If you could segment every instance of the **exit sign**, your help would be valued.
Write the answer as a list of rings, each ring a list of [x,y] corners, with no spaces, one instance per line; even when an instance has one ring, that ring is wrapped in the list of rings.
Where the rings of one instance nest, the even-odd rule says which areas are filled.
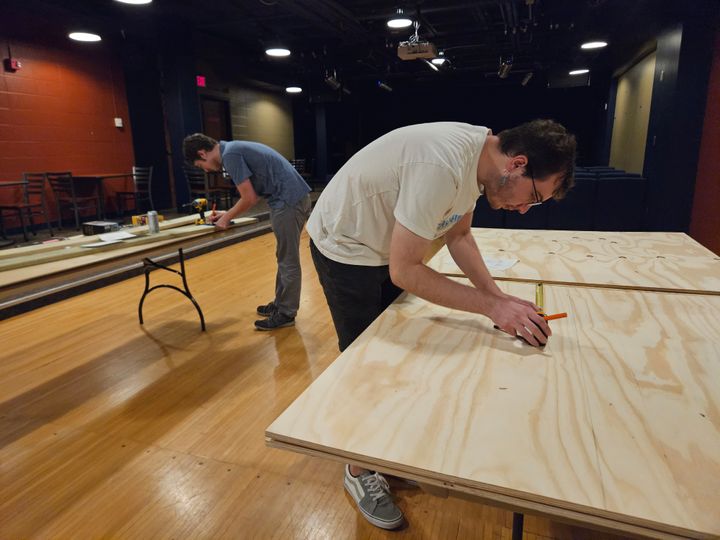
[[[196,78],[196,82],[198,87],[206,87],[206,77],[201,75],[197,75]]]

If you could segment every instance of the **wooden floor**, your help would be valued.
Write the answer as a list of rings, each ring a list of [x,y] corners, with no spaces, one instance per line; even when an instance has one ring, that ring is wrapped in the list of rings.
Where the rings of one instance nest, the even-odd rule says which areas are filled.
[[[410,525],[399,533],[378,530],[359,517],[342,487],[342,468],[340,464],[265,447],[264,429],[338,356],[337,342],[330,316],[307,249],[307,236],[303,240],[303,296],[296,327],[269,333],[253,331],[254,307],[272,299],[275,273],[273,236],[268,234],[186,262],[189,284],[205,313],[208,332],[201,333],[197,314],[187,299],[166,288],[152,293],[145,302],[145,327],[137,322],[137,304],[143,288],[143,277],[136,278],[0,322],[0,538],[345,538],[510,539],[512,513],[454,498],[439,499],[401,482],[393,482],[394,491]],[[617,537],[526,516],[524,538],[609,539]],[[153,281],[173,282],[169,273],[154,272]]]

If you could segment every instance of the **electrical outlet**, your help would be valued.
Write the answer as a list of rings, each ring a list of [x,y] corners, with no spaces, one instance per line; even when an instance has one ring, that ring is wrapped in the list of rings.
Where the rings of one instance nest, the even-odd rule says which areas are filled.
[[[15,72],[22,68],[22,64],[19,60],[9,57],[11,58],[5,58],[3,61],[5,71]]]

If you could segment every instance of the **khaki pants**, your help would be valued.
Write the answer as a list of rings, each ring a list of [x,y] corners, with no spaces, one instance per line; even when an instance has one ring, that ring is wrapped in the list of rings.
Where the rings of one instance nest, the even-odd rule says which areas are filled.
[[[271,225],[276,238],[276,255],[278,267],[276,277],[276,286],[274,303],[281,314],[291,318],[296,316],[299,306],[301,287],[301,269],[299,253],[299,243],[301,233],[311,211],[311,202],[309,193],[293,206],[287,206],[280,209],[270,209],[270,216]]]

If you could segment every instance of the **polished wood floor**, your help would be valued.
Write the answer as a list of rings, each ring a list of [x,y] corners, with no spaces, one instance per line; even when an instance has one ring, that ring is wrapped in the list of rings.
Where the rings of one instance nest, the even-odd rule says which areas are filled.
[[[142,276],[0,322],[0,538],[343,538],[510,539],[512,513],[462,500],[437,498],[400,482],[395,492],[410,524],[400,532],[379,531],[358,516],[342,486],[342,465],[265,447],[264,430],[338,355],[335,332],[307,249],[307,236],[303,240],[303,297],[296,327],[269,333],[253,331],[254,307],[272,299],[275,273],[273,236],[268,234],[186,262],[190,287],[205,313],[208,332],[201,333],[198,317],[191,304],[177,292],[166,289],[152,292],[145,303],[145,326],[138,325],[137,306],[144,285]],[[619,538],[526,516],[524,539]],[[169,272],[153,272],[153,283],[178,281]]]

